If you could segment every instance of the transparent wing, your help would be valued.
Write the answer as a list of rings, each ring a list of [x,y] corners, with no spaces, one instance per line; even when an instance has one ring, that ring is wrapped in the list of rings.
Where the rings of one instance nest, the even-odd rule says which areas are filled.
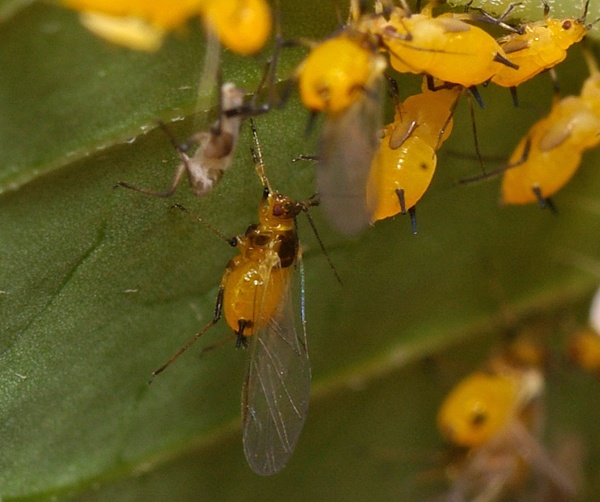
[[[382,123],[382,79],[378,78],[370,89],[364,90],[364,95],[343,112],[335,116],[327,118],[324,124],[318,155],[320,164],[317,170],[317,186],[321,199],[321,204],[330,221],[342,234],[351,235],[358,233],[370,223],[372,215],[367,206],[366,199],[366,185],[372,159],[378,144],[378,136]]]
[[[251,338],[245,378],[242,393],[242,413],[244,450],[247,460],[254,471],[262,475],[272,475],[283,468],[292,454],[304,424],[309,404],[311,375],[304,322],[299,336],[296,329],[291,291],[293,267],[273,272],[287,274],[280,303],[275,315],[260,329]]]

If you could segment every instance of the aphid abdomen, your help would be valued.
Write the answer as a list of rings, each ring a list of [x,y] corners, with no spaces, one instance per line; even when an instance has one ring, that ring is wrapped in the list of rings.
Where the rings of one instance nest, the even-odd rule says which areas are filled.
[[[403,190],[406,209],[412,208],[423,195],[429,186],[435,171],[437,160],[434,149],[416,136],[411,136],[397,149],[390,149],[385,137],[373,160],[367,186],[367,205],[373,213],[373,221],[393,216],[401,212],[398,190]]]
[[[414,15],[409,18],[395,17],[393,15],[383,33],[383,42],[389,51],[391,64],[398,72],[425,73],[444,81],[458,84],[469,87],[483,83],[492,77],[504,63],[497,62],[498,58],[507,59],[506,55],[495,40],[483,30],[451,17],[428,18],[421,15]]]
[[[264,264],[257,260],[240,260],[237,265],[229,274],[225,283],[223,301],[225,317],[228,324],[233,331],[244,336],[251,336],[275,315],[284,290],[284,275],[288,272],[279,268]],[[238,333],[240,321],[245,321],[245,326],[242,333]]]

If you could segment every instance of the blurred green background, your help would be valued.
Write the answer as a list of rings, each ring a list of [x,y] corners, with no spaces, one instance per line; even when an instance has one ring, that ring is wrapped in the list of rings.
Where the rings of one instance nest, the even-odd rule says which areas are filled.
[[[419,235],[413,236],[405,216],[381,222],[354,239],[343,239],[314,211],[321,236],[344,283],[338,285],[307,224],[299,220],[306,274],[306,302],[314,391],[305,429],[287,468],[272,478],[260,478],[247,467],[240,438],[239,399],[245,355],[230,343],[199,358],[201,347],[230,335],[224,321],[149,387],[148,375],[211,318],[221,272],[234,251],[201,226],[168,206],[182,202],[229,236],[240,233],[255,220],[261,187],[251,164],[249,127],[244,126],[234,165],[210,196],[196,200],[183,185],[169,202],[113,188],[117,180],[159,189],[169,185],[178,156],[155,122],[179,117],[171,129],[184,141],[197,126],[206,127],[216,118],[213,108],[194,115],[204,49],[203,35],[198,25],[172,36],[157,54],[134,53],[94,38],[79,25],[76,15],[49,4],[4,1],[0,3],[0,496],[4,500],[281,500],[424,500],[444,491],[444,444],[435,427],[436,408],[452,385],[483,362],[508,335],[532,326],[548,344],[552,362],[548,371],[546,444],[552,445],[563,433],[579,434],[587,447],[583,500],[600,500],[600,424],[596,396],[600,381],[573,368],[559,355],[566,336],[587,318],[587,304],[600,276],[600,218],[598,152],[588,152],[574,180],[555,197],[558,215],[533,207],[499,207],[498,180],[458,187],[454,181],[477,172],[468,107],[460,103],[453,133],[440,155],[436,178],[418,207]],[[277,190],[302,200],[314,193],[314,166],[290,161],[299,154],[314,153],[319,130],[306,133],[309,116],[293,94],[285,107],[256,119],[270,182]],[[549,77],[543,75],[519,88],[521,107],[516,110],[506,89],[481,88],[487,108],[475,110],[481,148],[490,166],[499,167],[531,124],[546,114],[553,96]],[[337,28],[333,2],[282,0],[283,34],[317,40]],[[223,57],[223,77],[251,90],[256,87],[270,49],[257,58]],[[563,94],[578,93],[587,71],[578,47],[557,70]],[[289,76],[307,51],[292,47],[281,56],[280,76]],[[420,77],[399,77],[402,98],[420,89]],[[595,4],[589,18],[599,15]]]

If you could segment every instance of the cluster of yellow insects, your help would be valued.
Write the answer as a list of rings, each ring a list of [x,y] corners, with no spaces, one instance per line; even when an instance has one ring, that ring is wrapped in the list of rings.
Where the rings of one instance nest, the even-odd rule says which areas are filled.
[[[590,0],[581,5],[579,18],[554,19],[546,1],[540,1],[540,20],[521,24],[508,23],[515,4],[498,17],[468,6],[457,13],[434,2],[411,10],[407,3],[377,0],[369,11],[357,1],[351,1],[348,22],[324,40],[309,44],[308,54],[292,75],[303,104],[312,112],[325,115],[316,160],[317,195],[305,201],[295,201],[273,190],[266,175],[256,127],[251,118],[283,104],[275,99],[258,106],[255,95],[248,105],[243,91],[230,82],[221,85],[217,122],[181,146],[164,124],[160,123],[182,159],[171,185],[164,193],[121,182],[117,185],[159,197],[171,196],[186,173],[195,195],[207,195],[231,165],[242,122],[249,117],[254,140],[253,161],[264,188],[257,223],[235,238],[227,238],[200,217],[179,206],[240,252],[227,265],[221,281],[213,319],[155,372],[155,377],[224,316],[237,338],[237,346],[250,347],[242,395],[243,440],[246,457],[254,472],[269,476],[285,467],[298,441],[308,410],[311,377],[307,347],[303,299],[300,306],[300,323],[296,326],[290,293],[295,269],[301,266],[296,217],[310,208],[320,204],[334,229],[351,236],[382,219],[409,212],[416,233],[415,206],[428,189],[436,168],[437,153],[452,132],[455,106],[464,95],[480,100],[476,86],[497,85],[511,89],[516,104],[516,87],[565,60],[567,48],[583,39],[593,23],[586,19]],[[568,495],[574,492],[573,481],[558,468],[536,438],[544,379],[539,364],[513,355],[492,358],[484,370],[473,373],[455,387],[441,407],[437,423],[447,440],[469,451],[455,474],[449,500],[462,500],[479,494],[478,500],[492,500],[510,486],[518,485],[528,467],[547,479],[557,492]],[[600,72],[589,50],[583,52],[590,72],[579,96],[555,97],[550,113],[532,126],[502,169],[470,177],[464,183],[501,173],[503,203],[551,205],[550,198],[568,182],[580,164],[582,153],[600,143]],[[63,0],[64,4],[80,11],[84,26],[108,40],[141,50],[156,50],[165,35],[193,15],[202,17],[208,38],[243,56],[260,51],[268,39],[273,25],[271,8],[262,0],[115,1]],[[422,91],[400,102],[391,72],[423,75]],[[600,339],[588,333],[573,339],[572,352],[582,366],[598,370],[600,359],[584,362],[586,356],[599,353],[586,348]],[[278,55],[289,42],[276,35],[275,54],[261,85],[275,82]],[[392,123],[382,125],[382,105],[386,82],[395,103]],[[489,34],[489,25],[502,33],[498,39]]]

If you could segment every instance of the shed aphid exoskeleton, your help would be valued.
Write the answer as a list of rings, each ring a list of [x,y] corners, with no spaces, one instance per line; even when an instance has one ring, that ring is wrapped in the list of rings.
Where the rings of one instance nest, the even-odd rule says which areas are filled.
[[[186,172],[193,192],[197,196],[202,196],[208,194],[220,180],[224,172],[230,167],[237,142],[243,116],[239,114],[227,115],[228,110],[240,109],[244,100],[245,93],[234,84],[229,82],[222,85],[220,91],[219,118],[208,130],[194,134],[186,144],[180,145],[163,122],[158,123],[165,132],[178,152],[181,160],[169,189],[163,192],[134,186],[128,183],[119,181],[116,186],[120,186],[150,195],[166,198],[173,194]],[[192,156],[187,153],[192,145],[198,145]]]

